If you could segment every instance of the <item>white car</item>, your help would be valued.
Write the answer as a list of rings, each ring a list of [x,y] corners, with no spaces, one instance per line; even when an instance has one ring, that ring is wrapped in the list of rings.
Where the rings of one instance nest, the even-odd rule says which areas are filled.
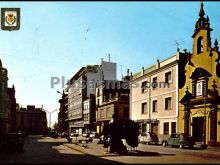
[[[147,144],[152,144],[153,143],[157,145],[159,141],[159,140],[156,134],[152,132],[143,132],[145,133],[141,133],[139,136],[139,142]]]
[[[89,136],[92,138],[99,138],[99,134],[96,132],[91,132],[90,134],[89,132]]]

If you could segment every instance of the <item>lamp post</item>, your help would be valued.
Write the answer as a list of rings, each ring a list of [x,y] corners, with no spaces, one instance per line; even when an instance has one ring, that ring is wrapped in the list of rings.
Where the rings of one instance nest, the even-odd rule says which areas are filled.
[[[49,126],[51,129],[51,114],[56,111],[58,110],[55,110],[51,112],[48,111],[44,109],[42,110],[47,111],[45,112],[49,113]]]
[[[207,89],[207,79],[205,76],[204,85],[204,109],[203,116],[204,114],[203,118],[204,116],[203,127],[203,135],[202,139],[203,137],[202,142],[203,140],[202,144],[202,148],[205,149],[207,147],[206,142],[206,130],[205,132],[206,128],[206,103],[207,91],[206,87]]]

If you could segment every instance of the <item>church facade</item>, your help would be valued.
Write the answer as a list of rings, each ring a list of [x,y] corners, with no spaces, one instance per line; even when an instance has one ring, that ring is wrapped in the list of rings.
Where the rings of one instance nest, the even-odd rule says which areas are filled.
[[[200,7],[199,17],[196,23],[194,32],[192,36],[193,40],[193,47],[192,52],[187,52],[187,62],[184,67],[185,67],[184,72],[180,73],[179,77],[181,77],[180,82],[181,86],[179,88],[179,122],[178,127],[179,132],[185,132],[188,136],[192,136],[195,142],[201,143],[201,145],[220,146],[220,79],[220,55],[217,38],[215,39],[214,44],[212,44],[211,35],[212,29],[210,25],[209,18],[210,17],[206,16],[203,8],[203,3],[201,3],[201,9]]]

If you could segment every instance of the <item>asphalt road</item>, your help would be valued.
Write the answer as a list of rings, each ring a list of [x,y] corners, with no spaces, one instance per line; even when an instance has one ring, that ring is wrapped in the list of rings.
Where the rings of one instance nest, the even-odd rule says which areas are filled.
[[[10,154],[2,153],[0,155],[0,164],[87,164],[85,163],[94,164],[110,164],[117,163],[117,162],[100,158],[98,158],[94,156],[84,154],[71,149],[65,146],[64,146],[62,141],[56,141],[56,139],[48,138],[49,137],[34,136],[30,136],[26,138],[24,147],[23,152]]]
[[[204,163],[209,164],[216,163],[220,163],[220,149],[210,148],[206,150],[194,149],[195,150],[187,149],[182,149],[176,148],[151,145],[140,145],[137,152],[130,152],[130,154],[125,156],[114,155],[108,154],[104,154],[104,150],[102,145],[98,145],[95,141],[88,144],[88,149],[82,149],[81,145],[76,145],[72,144],[73,148],[67,147],[66,139],[55,139],[47,137],[37,136],[30,136],[26,138],[23,152],[19,153],[7,154],[0,154],[0,164],[98,164],[131,163],[151,163],[169,164],[176,163]]]

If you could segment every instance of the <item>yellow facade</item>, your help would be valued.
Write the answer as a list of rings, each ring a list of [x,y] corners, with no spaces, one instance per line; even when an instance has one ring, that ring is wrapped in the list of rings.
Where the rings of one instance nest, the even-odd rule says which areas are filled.
[[[183,87],[179,89],[179,97],[180,101],[179,112],[179,119],[178,132],[184,132],[185,123],[184,117],[186,110],[186,106],[189,105],[190,112],[189,121],[189,136],[197,137],[197,139],[201,139],[201,129],[203,134],[205,131],[205,140],[207,144],[214,146],[212,142],[211,136],[214,130],[217,137],[217,141],[216,145],[220,145],[220,112],[219,110],[220,106],[218,101],[217,105],[217,109],[213,108],[214,103],[213,94],[213,87],[214,81],[217,86],[216,90],[220,93],[220,76],[216,73],[220,72],[219,67],[216,66],[219,64],[219,57],[218,44],[216,39],[213,48],[211,45],[211,41],[210,34],[212,30],[209,26],[209,18],[204,16],[203,3],[201,6],[199,17],[200,16],[196,24],[195,31],[193,35],[193,48],[192,53],[188,53],[188,62],[185,66],[185,83]],[[215,126],[213,131],[211,120],[212,122],[213,120],[210,110],[216,110],[217,115],[217,119],[214,124]],[[186,95],[186,90],[193,95],[189,102],[185,101],[183,105],[180,100],[187,96]],[[203,79],[199,77],[201,73],[199,71],[207,72],[211,74],[208,78],[207,82]],[[199,93],[199,81],[203,85],[201,89],[203,93],[201,96]],[[204,132],[203,122],[205,121],[206,128]],[[192,77],[195,77],[199,79],[194,80]],[[205,92],[208,97],[204,97]],[[204,116],[206,117],[204,121]],[[207,88],[204,86],[207,85]]]

